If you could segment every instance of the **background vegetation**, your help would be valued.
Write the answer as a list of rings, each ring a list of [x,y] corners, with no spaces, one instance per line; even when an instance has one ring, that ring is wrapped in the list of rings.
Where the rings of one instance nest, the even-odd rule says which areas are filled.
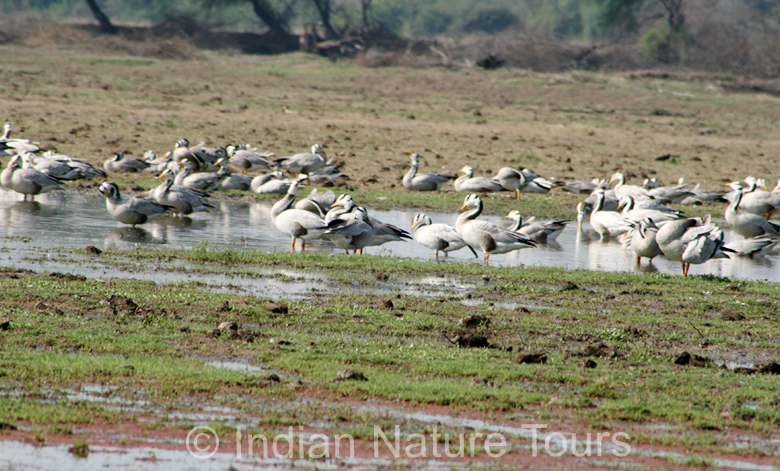
[[[435,39],[442,48],[468,47],[476,42],[482,45],[481,51],[501,52],[510,65],[550,70],[566,68],[621,69],[665,65],[680,65],[702,70],[776,77],[780,71],[780,0],[358,0],[138,0],[0,0],[0,7],[6,14],[95,23],[89,4],[99,7],[114,24],[157,26],[157,34],[170,27],[171,18],[187,18],[190,23],[217,30],[284,33],[297,34],[314,30],[320,40],[379,31],[406,37]],[[549,57],[548,63],[527,60],[524,55]]]

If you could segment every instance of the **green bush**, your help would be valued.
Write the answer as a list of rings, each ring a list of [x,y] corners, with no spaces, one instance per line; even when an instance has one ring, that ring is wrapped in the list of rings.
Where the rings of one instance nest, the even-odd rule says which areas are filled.
[[[447,31],[453,22],[453,16],[446,12],[433,9],[423,11],[419,19],[419,24],[420,32],[434,35],[443,33]]]
[[[465,23],[464,30],[467,32],[474,32],[497,33],[506,29],[519,23],[518,17],[506,8],[496,8],[494,9],[485,9],[476,11],[472,17]]]

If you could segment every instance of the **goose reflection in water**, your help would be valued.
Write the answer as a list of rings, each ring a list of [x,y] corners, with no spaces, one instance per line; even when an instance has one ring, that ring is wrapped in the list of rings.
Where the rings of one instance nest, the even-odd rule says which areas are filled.
[[[106,238],[104,242],[104,247],[108,249],[113,248],[122,248],[129,244],[163,244],[166,242],[157,238],[151,233],[144,228],[136,227],[130,227],[126,226],[114,229]]]

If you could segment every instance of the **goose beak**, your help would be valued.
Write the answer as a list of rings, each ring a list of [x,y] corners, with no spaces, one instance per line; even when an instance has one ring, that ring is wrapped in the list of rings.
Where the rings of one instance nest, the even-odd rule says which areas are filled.
[[[417,225],[416,221],[415,223],[412,224],[411,229],[414,229]]]
[[[467,207],[468,206],[464,204],[461,208],[461,211],[466,209]]]

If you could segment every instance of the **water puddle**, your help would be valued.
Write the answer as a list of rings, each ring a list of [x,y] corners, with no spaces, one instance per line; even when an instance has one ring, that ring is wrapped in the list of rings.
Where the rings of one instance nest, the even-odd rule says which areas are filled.
[[[6,249],[0,255],[0,266],[12,266],[19,257],[10,256],[13,251],[36,249],[45,253],[56,247],[85,247],[89,245],[106,248],[116,247],[129,249],[143,245],[187,249],[204,242],[219,248],[229,247],[270,252],[285,252],[289,250],[289,240],[276,230],[270,219],[271,202],[251,202],[243,200],[216,201],[218,208],[210,213],[200,213],[184,218],[161,218],[145,225],[134,228],[121,225],[112,219],[106,210],[104,198],[69,192],[41,195],[33,202],[20,202],[18,195],[0,190],[0,249]],[[657,272],[680,274],[680,264],[658,256],[650,266],[645,260],[640,268],[636,268],[633,256],[625,252],[617,241],[601,242],[586,221],[583,233],[578,232],[575,224],[570,224],[553,244],[492,256],[490,262],[492,266],[554,266],[569,269],[582,269],[647,273]],[[691,268],[691,274],[702,274],[741,279],[780,281],[780,272],[774,268],[780,263],[780,254],[772,254],[754,259],[740,257],[712,261]],[[366,249],[368,253],[381,256],[418,259],[432,259],[432,252],[415,241],[390,243]],[[373,216],[383,221],[410,230],[414,215],[420,210],[400,209],[391,211],[370,211]],[[482,263],[467,250],[461,250],[441,259],[441,263]],[[313,241],[307,244],[307,250],[316,253],[342,253],[329,241]],[[454,224],[457,214],[428,212],[434,222]],[[506,222],[497,216],[484,216],[486,220],[499,224]],[[726,230],[726,241],[733,236]]]

